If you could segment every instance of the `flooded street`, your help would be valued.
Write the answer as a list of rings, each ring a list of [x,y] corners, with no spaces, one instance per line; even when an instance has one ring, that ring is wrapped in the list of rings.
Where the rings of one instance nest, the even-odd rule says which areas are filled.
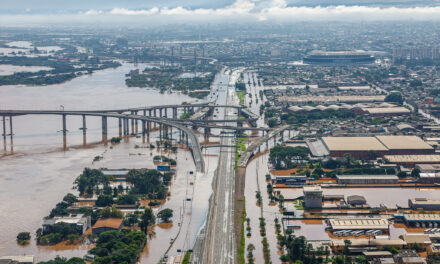
[[[265,219],[266,227],[266,235],[269,245],[271,260],[272,263],[281,263],[280,258],[279,250],[277,246],[277,237],[274,219],[277,218],[281,221],[282,215],[279,210],[278,204],[269,204],[269,199],[267,191],[267,183],[264,176],[268,173],[268,152],[259,156],[252,160],[248,165],[246,172],[245,197],[246,197],[246,211],[247,217],[251,219],[250,222],[252,236],[250,237],[246,236],[246,247],[252,243],[255,247],[254,253],[255,263],[264,263],[263,252],[263,247],[261,241],[263,238],[260,234],[259,219],[261,216],[261,212]],[[263,210],[257,203],[256,194],[256,190],[260,190],[262,198],[262,204]],[[246,229],[246,222],[245,224],[245,231]]]
[[[422,197],[430,199],[434,199],[438,198],[438,189],[425,189],[403,188],[323,188],[323,195],[345,195],[345,197],[352,195],[360,195],[365,197],[368,204],[373,207],[379,207],[381,204],[385,204],[390,207],[394,207],[398,205],[402,207],[408,207],[408,199],[420,198]],[[303,195],[303,192],[302,188],[291,188],[289,189],[277,188],[286,199],[293,199]]]
[[[142,145],[142,139],[132,137],[126,142],[105,146],[99,143],[90,144],[101,140],[101,118],[87,118],[87,146],[82,148],[83,138],[81,117],[67,117],[67,137],[68,151],[62,151],[62,125],[60,116],[20,116],[13,118],[13,131],[14,135],[12,147],[8,136],[6,147],[0,149],[0,211],[4,212],[0,226],[0,255],[34,254],[37,261],[48,260],[58,255],[68,257],[76,256],[81,257],[87,252],[89,246],[60,245],[48,247],[37,247],[34,240],[36,230],[42,225],[42,220],[67,192],[77,193],[72,189],[73,182],[85,167],[114,169],[123,168],[154,168],[153,156],[160,154],[158,149],[136,148]],[[179,104],[185,101],[190,102],[194,100],[182,94],[161,94],[156,90],[151,89],[129,88],[125,86],[125,74],[131,69],[142,68],[146,65],[125,64],[121,67],[97,72],[90,76],[84,76],[59,85],[37,87],[15,86],[0,86],[0,109],[58,109],[62,106],[67,110],[90,109],[109,109],[169,104]],[[171,195],[161,207],[174,209],[173,224],[167,226],[161,225],[154,228],[156,235],[154,239],[148,241],[147,246],[141,257],[141,263],[156,263],[169,245],[170,238],[177,234],[180,218],[179,212],[183,211],[184,201],[191,191],[192,200],[205,201],[191,207],[191,202],[185,202],[188,209],[184,220],[189,222],[182,229],[175,247],[171,249],[170,254],[176,254],[177,250],[191,248],[198,230],[203,223],[211,189],[211,178],[196,174],[196,184],[191,185],[188,172],[196,170],[190,151],[179,149],[177,154],[169,154],[177,160],[176,174],[170,186]],[[24,247],[17,245],[15,240],[17,233],[28,230],[32,235],[31,244]],[[108,138],[118,135],[117,120],[108,119]],[[214,156],[205,157],[208,170],[214,170],[216,162],[215,149],[206,153]],[[154,143],[159,133],[151,133],[150,141]],[[102,155],[104,159],[93,163],[93,157]],[[173,138],[178,138],[175,130]]]

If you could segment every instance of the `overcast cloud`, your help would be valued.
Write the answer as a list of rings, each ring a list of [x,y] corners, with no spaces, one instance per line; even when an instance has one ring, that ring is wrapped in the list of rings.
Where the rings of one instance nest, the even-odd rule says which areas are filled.
[[[24,13],[9,13],[0,15],[1,25],[59,23],[63,22],[70,23],[89,23],[93,22],[112,23],[147,23],[147,22],[164,24],[169,23],[184,22],[217,21],[235,19],[232,21],[264,21],[287,22],[315,20],[349,21],[394,20],[429,20],[436,21],[440,20],[440,6],[434,5],[409,5],[405,6],[383,5],[345,5],[315,6],[293,5],[285,0],[237,0],[220,7],[198,7],[177,6],[172,0],[172,7],[160,5],[152,6],[150,1],[150,8],[129,8],[125,7],[99,8],[93,8],[85,10],[79,10],[65,9],[43,14],[33,11],[28,7]],[[110,1],[114,7],[115,1]]]

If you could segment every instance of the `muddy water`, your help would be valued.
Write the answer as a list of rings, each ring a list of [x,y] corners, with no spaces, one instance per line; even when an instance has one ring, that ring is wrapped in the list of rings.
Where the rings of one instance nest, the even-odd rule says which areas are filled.
[[[368,204],[373,207],[377,207],[381,204],[385,204],[390,207],[393,207],[397,205],[404,207],[408,207],[408,199],[421,198],[438,199],[438,189],[421,189],[399,188],[323,188],[323,195],[345,195],[345,197],[352,195],[360,195],[365,197]],[[302,188],[294,188],[290,189],[279,189],[286,199],[292,199],[303,195]]]
[[[246,197],[246,209],[247,217],[251,219],[250,222],[252,230],[252,237],[246,237],[246,248],[251,242],[256,248],[253,253],[255,258],[255,263],[264,263],[263,253],[263,249],[261,241],[263,238],[260,234],[259,219],[261,216],[261,207],[257,205],[257,200],[255,195],[257,190],[260,189],[262,197],[263,215],[266,225],[266,235],[269,245],[272,263],[281,263],[279,258],[280,256],[276,237],[274,219],[278,218],[280,221],[282,216],[277,205],[270,205],[267,192],[267,183],[265,179],[265,174],[268,173],[267,165],[268,155],[264,154],[252,160],[248,165],[246,172],[245,197]]]
[[[34,254],[37,261],[47,260],[58,255],[67,257],[84,255],[87,251],[88,245],[76,246],[37,247],[34,240],[26,247],[18,246],[15,241],[17,233],[23,231],[30,231],[34,238],[34,231],[41,226],[42,219],[67,192],[75,192],[71,188],[74,180],[85,167],[102,168],[153,168],[152,156],[158,151],[134,147],[142,144],[141,139],[132,138],[127,142],[116,145],[93,144],[84,148],[76,148],[83,143],[81,118],[67,117],[68,133],[67,139],[69,151],[61,151],[62,137],[58,131],[61,129],[61,118],[56,116],[21,116],[13,118],[14,137],[12,153],[9,138],[5,150],[1,147],[0,152],[3,156],[0,160],[0,210],[2,214],[2,222],[0,226],[0,255],[23,254]],[[121,67],[102,71],[89,76],[80,77],[64,84],[40,87],[0,86],[0,105],[2,109],[59,109],[62,104],[66,110],[80,109],[120,108],[179,103],[192,100],[186,96],[177,93],[161,95],[157,91],[150,89],[126,88],[124,82],[124,74],[131,69],[144,67],[125,64]],[[189,151],[178,150],[177,159],[177,175],[173,181],[170,198],[162,207],[172,208],[175,213],[174,224],[170,226],[159,226],[155,228],[156,238],[148,243],[149,253],[142,259],[142,263],[154,263],[169,244],[169,236],[175,233],[178,224],[180,208],[186,195],[188,171],[195,168]],[[204,202],[194,207],[191,212],[192,220],[190,226],[184,233],[189,245],[194,242],[190,239],[195,235],[205,216]],[[101,141],[100,118],[87,118],[87,142]],[[195,199],[203,199],[210,194],[210,179],[198,175],[197,184],[193,186]],[[109,138],[118,134],[117,121],[109,119]],[[101,161],[93,163],[93,157],[99,155],[104,157]],[[183,242],[175,246],[184,247]],[[151,141],[155,141],[152,134]]]

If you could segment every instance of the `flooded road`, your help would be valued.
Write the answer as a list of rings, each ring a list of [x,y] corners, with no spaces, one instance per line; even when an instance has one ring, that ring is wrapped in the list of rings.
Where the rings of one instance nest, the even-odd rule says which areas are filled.
[[[408,207],[408,199],[420,198],[437,199],[438,197],[438,189],[424,189],[402,188],[323,188],[323,195],[345,195],[345,197],[352,195],[360,195],[365,197],[367,204],[373,207],[379,207],[381,203],[393,208],[397,205],[403,207]],[[278,189],[285,198],[286,199],[293,199],[303,195],[303,191],[302,188],[296,188],[284,189],[280,188]]]
[[[37,261],[50,259],[58,255],[68,257],[77,256],[82,257],[87,251],[88,245],[75,246],[37,247],[33,239],[36,229],[41,226],[42,220],[67,192],[75,192],[72,188],[74,179],[80,174],[85,167],[100,168],[154,168],[152,160],[154,155],[159,154],[157,149],[137,148],[142,145],[142,139],[131,137],[129,141],[115,145],[91,144],[86,147],[81,147],[83,140],[81,118],[67,117],[67,137],[68,151],[62,151],[61,118],[57,116],[21,116],[13,118],[13,149],[8,138],[6,147],[0,149],[0,211],[3,212],[0,227],[0,255],[34,254]],[[62,105],[67,110],[124,108],[168,104],[179,104],[185,101],[190,102],[195,101],[182,93],[160,94],[157,90],[149,89],[129,88],[125,86],[125,74],[131,69],[142,68],[146,65],[125,64],[117,69],[109,69],[75,79],[69,82],[58,85],[37,87],[15,86],[0,86],[0,109],[60,109]],[[194,189],[193,200],[203,201],[194,205],[187,218],[189,228],[182,228],[180,240],[170,252],[174,254],[179,248],[186,249],[191,247],[195,236],[203,222],[211,189],[209,177],[197,178],[195,185],[190,185],[188,177],[190,169],[195,171],[195,166],[189,151],[179,149],[178,154],[170,154],[172,158],[177,158],[177,174],[170,187],[171,195],[162,207],[174,209],[173,225],[155,227],[156,238],[149,240],[141,259],[141,263],[156,263],[169,244],[169,238],[176,234],[179,221],[179,213],[187,196],[188,185]],[[101,119],[89,117],[87,121],[87,143],[99,142],[101,138]],[[23,247],[16,244],[15,239],[18,232],[31,231],[32,237],[30,245]],[[109,119],[109,138],[118,135],[117,120]],[[205,157],[208,168],[216,164],[215,150],[211,150],[209,158]],[[104,159],[93,163],[93,157],[102,155]],[[150,140],[154,142],[158,133],[152,133]],[[178,138],[176,133],[172,138]]]

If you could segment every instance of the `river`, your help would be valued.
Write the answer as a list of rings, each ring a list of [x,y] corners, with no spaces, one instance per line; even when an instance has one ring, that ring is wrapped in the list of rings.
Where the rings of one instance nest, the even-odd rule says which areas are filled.
[[[9,138],[6,145],[0,149],[0,209],[2,216],[0,227],[0,255],[11,255],[30,254],[35,255],[36,261],[51,259],[57,255],[68,257],[77,256],[81,257],[87,252],[87,245],[71,246],[39,247],[32,238],[30,245],[24,247],[16,245],[15,238],[18,232],[26,231],[31,232],[33,239],[37,228],[41,227],[42,220],[67,192],[74,192],[72,183],[85,167],[100,168],[153,168],[152,158],[158,150],[134,147],[143,143],[141,139],[132,137],[129,141],[112,146],[107,146],[97,143],[82,147],[82,125],[80,117],[67,117],[67,137],[68,151],[62,151],[61,118],[57,116],[21,116],[13,118],[13,128],[14,138],[12,147]],[[25,86],[0,86],[0,109],[59,109],[64,107],[64,110],[125,108],[166,104],[179,104],[185,101],[190,102],[194,100],[180,93],[160,94],[157,90],[141,88],[129,88],[125,86],[125,74],[136,68],[143,69],[146,65],[136,65],[124,63],[121,67],[99,71],[91,75],[80,77],[68,82],[56,85],[35,87]],[[175,211],[174,226],[155,227],[156,237],[147,244],[147,249],[142,255],[141,263],[156,263],[163,251],[169,244],[169,238],[177,232],[178,218],[187,185],[188,172],[195,169],[190,152],[180,149],[177,154],[172,154],[177,160],[177,174],[171,186],[171,196],[163,206],[171,208]],[[195,188],[206,191],[197,191],[194,197],[206,202],[193,206],[191,213],[193,219],[188,230],[183,231],[186,249],[190,247],[193,239],[204,220],[211,182],[208,177],[197,181]],[[87,121],[87,143],[99,142],[101,138],[101,119],[89,117]],[[109,137],[118,135],[117,120],[109,119]],[[101,161],[93,163],[93,157],[100,155],[104,157]],[[208,165],[216,163],[209,160],[214,158],[207,158]],[[151,141],[155,141],[156,134],[152,134]]]

